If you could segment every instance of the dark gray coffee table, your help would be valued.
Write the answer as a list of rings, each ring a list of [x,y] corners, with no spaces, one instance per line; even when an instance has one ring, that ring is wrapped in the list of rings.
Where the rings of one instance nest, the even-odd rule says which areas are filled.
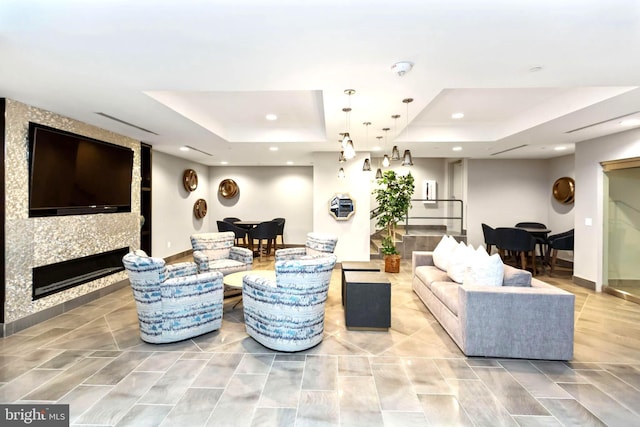
[[[345,279],[344,275],[346,271],[357,271],[380,272],[379,263],[367,261],[344,261],[341,263],[342,275],[342,286],[341,290],[342,302],[343,306],[345,303]]]
[[[344,271],[345,285],[345,299],[344,303],[345,319],[345,326],[349,329],[382,330],[387,330],[391,325],[390,301],[391,295],[391,285],[385,274],[381,272],[370,272]]]

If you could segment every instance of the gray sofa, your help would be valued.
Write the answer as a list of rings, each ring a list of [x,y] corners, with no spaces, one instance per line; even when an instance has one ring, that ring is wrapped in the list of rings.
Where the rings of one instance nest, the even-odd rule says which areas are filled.
[[[461,285],[452,281],[447,274],[433,264],[432,252],[414,251],[412,257],[412,288],[466,356],[475,356],[556,360],[571,360],[573,356],[574,322],[574,309],[575,295],[531,277],[531,273],[505,265],[503,286]]]

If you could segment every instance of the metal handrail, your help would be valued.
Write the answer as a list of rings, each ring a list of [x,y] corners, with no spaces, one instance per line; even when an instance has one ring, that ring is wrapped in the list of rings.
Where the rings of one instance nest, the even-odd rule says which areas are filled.
[[[462,234],[464,226],[463,217],[464,216],[463,201],[459,199],[411,199],[411,202],[460,202],[460,216],[425,216],[427,217],[419,216],[413,216],[409,217],[409,213],[406,214],[405,219],[405,227],[406,235],[409,235],[409,219],[447,219],[460,220],[460,234]]]

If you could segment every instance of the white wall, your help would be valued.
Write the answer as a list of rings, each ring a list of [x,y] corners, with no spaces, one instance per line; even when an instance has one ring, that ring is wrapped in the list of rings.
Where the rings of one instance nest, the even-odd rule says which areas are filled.
[[[370,233],[369,218],[371,207],[371,194],[372,181],[375,175],[375,168],[370,172],[362,172],[363,160],[368,157],[368,153],[360,153],[353,159],[343,164],[337,163],[337,153],[313,153],[313,231],[336,234],[339,238],[335,252],[339,261],[368,261],[370,254]],[[329,211],[329,201],[336,193],[348,193],[355,202],[356,206],[356,212],[348,221],[336,221]],[[347,177],[343,179],[338,179],[337,174],[340,167],[344,168]]]
[[[476,247],[484,242],[481,224],[485,223],[493,227],[511,227],[520,221],[548,223],[550,187],[548,183],[548,160],[502,160],[468,159],[467,164],[467,242]]]
[[[157,151],[153,151],[152,158],[152,255],[156,257],[167,257],[191,249],[190,234],[209,231],[212,213],[215,203],[209,195],[209,167],[165,154]],[[194,169],[198,175],[198,185],[195,191],[189,193],[183,186],[183,172],[187,169]],[[200,198],[206,199],[208,207],[208,214],[202,219],[198,219],[194,216],[193,209],[194,203]]]
[[[558,178],[565,177],[570,177],[575,179],[575,156],[573,154],[548,160],[549,170],[547,184],[549,191],[549,209],[547,226],[552,230],[551,235],[567,231],[574,228],[574,222],[575,218],[574,213],[575,207],[575,203],[567,204],[563,204],[557,201],[553,196],[553,185]],[[570,261],[573,260],[573,251],[559,251],[558,258]]]
[[[601,161],[640,157],[640,130],[631,130],[626,132],[582,142],[576,145],[575,162],[576,195],[575,210],[575,245],[577,250],[574,255],[574,276],[594,282],[598,291],[602,289],[603,272],[603,173],[600,165]],[[586,225],[590,221],[592,225]]]
[[[210,194],[208,199],[209,203],[210,231],[217,231],[216,221],[226,217],[237,217],[243,220],[260,221],[266,221],[278,217],[285,218],[284,240],[286,245],[304,245],[307,233],[313,230],[313,217],[312,213],[313,203],[313,172],[311,167],[294,166],[278,167],[221,166],[209,168],[209,182]],[[232,179],[237,183],[239,190],[238,196],[230,199],[223,198],[218,192],[219,184],[225,179]]]

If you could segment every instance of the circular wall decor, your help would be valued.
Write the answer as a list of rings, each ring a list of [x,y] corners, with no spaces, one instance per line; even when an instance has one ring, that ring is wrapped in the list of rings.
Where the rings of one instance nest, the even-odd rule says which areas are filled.
[[[227,199],[233,198],[237,195],[238,191],[238,187],[235,181],[231,179],[225,179],[219,183],[219,192],[221,196]]]
[[[195,170],[191,169],[186,169],[183,174],[183,184],[185,189],[190,192],[194,191],[197,188],[198,184],[198,178],[197,173]]]
[[[194,204],[194,214],[196,218],[201,219],[205,217],[207,213],[207,204],[205,200],[203,199],[198,199]]]
[[[565,204],[569,204],[574,202],[575,198],[575,182],[573,178],[569,177],[561,177],[556,180],[553,185],[553,195],[556,200],[561,203]]]

